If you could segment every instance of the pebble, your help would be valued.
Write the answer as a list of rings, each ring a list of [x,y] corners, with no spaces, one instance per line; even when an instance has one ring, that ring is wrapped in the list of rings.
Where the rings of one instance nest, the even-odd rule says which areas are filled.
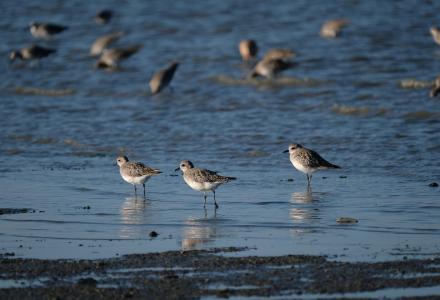
[[[440,185],[436,182],[433,182],[429,184],[429,187],[437,187]]]
[[[149,236],[153,238],[158,236],[159,234],[155,231],[151,231],[149,234]]]
[[[340,217],[336,219],[336,222],[342,224],[353,224],[358,223],[358,220],[354,218],[346,217]]]

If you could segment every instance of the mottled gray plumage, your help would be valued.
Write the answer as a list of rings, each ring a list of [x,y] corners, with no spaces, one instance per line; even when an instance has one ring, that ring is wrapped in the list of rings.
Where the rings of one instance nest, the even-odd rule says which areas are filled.
[[[36,45],[30,45],[32,46],[22,48],[22,49],[14,51],[10,53],[10,60],[12,61],[16,59],[26,60],[39,59],[49,56],[51,54],[56,52],[56,49],[46,48]]]
[[[92,45],[90,51],[91,56],[96,56],[101,55],[104,50],[105,49],[112,43],[119,39],[119,38],[123,36],[124,32],[114,32],[107,34],[96,39],[94,43]]]
[[[104,49],[97,63],[96,62],[96,67],[101,68],[115,68],[117,67],[120,60],[125,59],[131,56],[137,52],[141,49],[141,45],[138,45],[134,46],[121,48],[105,49]]]
[[[153,95],[158,93],[162,90],[169,85],[180,63],[176,62],[172,62],[168,67],[157,72],[153,75],[149,83],[150,89],[150,90]]]
[[[187,160],[183,160],[180,164],[176,171],[180,169],[183,173],[183,177],[186,183],[193,189],[204,193],[204,206],[206,206],[206,191],[212,191],[214,195],[214,202],[216,209],[218,206],[215,196],[215,190],[218,186],[222,184],[237,179],[233,177],[218,175],[217,172],[212,171],[205,169],[195,168],[191,161]]]
[[[316,152],[310,149],[308,149],[299,144],[290,144],[288,150],[283,152],[290,152],[290,160],[294,167],[307,175],[308,183],[310,186],[312,175],[312,173],[320,169],[335,169],[340,167],[329,162],[323,158]]]
[[[49,38],[64,31],[68,29],[68,27],[66,26],[50,23],[37,23],[35,22],[30,24],[30,31],[33,36],[37,38]]]
[[[185,172],[184,176],[187,177],[196,182],[203,183],[203,182],[216,183],[225,183],[231,180],[237,179],[234,177],[222,176],[217,174],[217,172],[211,171],[206,169],[192,168]]]
[[[147,166],[140,162],[130,162],[126,156],[119,156],[117,159],[117,163],[120,169],[120,173],[122,178],[127,182],[133,184],[135,189],[136,194],[136,184],[142,184],[144,188],[144,196],[145,194],[145,182],[152,176],[160,174],[162,172],[158,169],[152,168]]]
[[[121,172],[129,176],[136,177],[146,176],[144,175],[150,176],[157,175],[161,173],[158,169],[154,169],[143,164],[144,163],[138,162],[132,162],[128,161],[122,166],[121,167]]]

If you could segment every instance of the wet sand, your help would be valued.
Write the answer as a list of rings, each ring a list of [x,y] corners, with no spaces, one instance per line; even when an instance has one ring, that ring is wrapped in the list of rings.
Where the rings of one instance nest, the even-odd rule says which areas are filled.
[[[322,256],[293,255],[270,257],[249,256],[245,257],[237,257],[243,249],[232,247],[208,250],[178,251],[128,255],[118,258],[91,260],[49,260],[0,258],[0,265],[0,299],[112,299],[131,298],[154,299],[180,299],[206,297],[266,297],[271,296],[283,298],[340,298],[347,297],[376,298],[385,296],[396,298],[401,297],[435,299],[440,292],[440,257],[431,258],[369,263],[354,263],[331,261]]]

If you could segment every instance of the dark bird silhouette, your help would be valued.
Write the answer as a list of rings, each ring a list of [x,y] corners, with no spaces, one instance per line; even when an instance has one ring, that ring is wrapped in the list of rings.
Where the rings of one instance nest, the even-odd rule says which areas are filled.
[[[106,24],[110,21],[113,16],[113,11],[112,11],[108,9],[101,10],[103,11],[98,12],[94,18],[94,20],[98,25],[102,25]]]
[[[172,62],[168,67],[157,72],[153,75],[149,82],[150,90],[153,95],[159,93],[166,87],[169,85],[173,77],[175,72],[180,64],[177,62]]]
[[[26,60],[30,60],[39,59],[46,57],[56,52],[56,49],[46,48],[33,44],[34,45],[10,52],[10,60],[13,61],[16,59]]]

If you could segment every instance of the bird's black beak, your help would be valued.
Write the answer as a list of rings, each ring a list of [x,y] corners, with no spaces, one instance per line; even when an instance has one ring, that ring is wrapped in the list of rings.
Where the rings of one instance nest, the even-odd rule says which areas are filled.
[[[285,150],[285,151],[282,152],[285,153],[289,152],[289,150]]]
[[[179,167],[175,169],[176,172],[180,170],[180,167]]]

